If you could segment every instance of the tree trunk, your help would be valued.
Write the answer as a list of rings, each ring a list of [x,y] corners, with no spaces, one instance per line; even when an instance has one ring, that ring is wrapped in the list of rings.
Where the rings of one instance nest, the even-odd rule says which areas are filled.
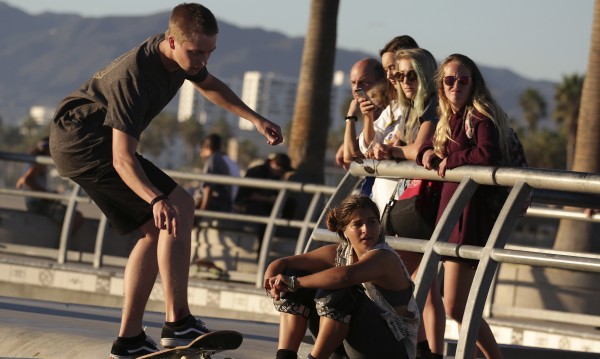
[[[576,171],[598,173],[600,170],[600,114],[600,0],[595,0],[591,39],[591,43],[588,61],[588,67],[584,82],[579,115],[574,158],[572,170]],[[600,224],[580,221],[562,219],[560,223],[554,247],[558,250],[590,252],[600,252]]]
[[[304,48],[296,101],[290,136],[289,153],[293,165],[296,169],[295,180],[317,183],[324,183],[324,169],[327,137],[330,121],[329,116],[330,98],[336,47],[337,25],[337,17],[339,5],[339,0],[312,0],[309,24]]]

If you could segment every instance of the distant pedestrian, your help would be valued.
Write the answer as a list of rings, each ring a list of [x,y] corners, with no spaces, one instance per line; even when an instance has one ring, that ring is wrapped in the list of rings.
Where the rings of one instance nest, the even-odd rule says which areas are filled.
[[[29,212],[45,216],[58,224],[64,223],[67,206],[58,200],[49,199],[27,196],[24,201]],[[16,189],[26,189],[31,191],[54,192],[48,188],[48,169],[46,165],[38,163],[32,163],[27,165],[23,174],[16,182]],[[46,137],[37,142],[36,146],[30,151],[30,155],[43,156],[49,156],[49,139]],[[71,236],[75,235],[83,223],[84,219],[82,215],[79,211],[75,210],[71,230]]]
[[[223,184],[206,182],[201,185],[201,193],[200,200],[196,205],[196,209],[226,212],[231,212],[233,203],[232,190],[232,186]],[[225,175],[231,175],[230,166],[226,160],[226,156],[221,150],[221,137],[216,134],[210,134],[203,141],[200,151],[200,155],[204,163],[202,174]]]

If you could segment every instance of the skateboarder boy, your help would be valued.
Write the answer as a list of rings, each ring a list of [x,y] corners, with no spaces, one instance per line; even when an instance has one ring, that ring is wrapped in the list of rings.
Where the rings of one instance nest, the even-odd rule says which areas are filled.
[[[127,233],[139,229],[142,234],[131,253],[124,274],[124,302],[119,336],[113,344],[110,357],[115,359],[132,358],[157,351],[156,345],[142,330],[142,320],[145,307],[157,275],[161,276],[165,300],[165,320],[160,343],[166,347],[185,345],[198,336],[209,331],[202,322],[190,314],[187,298],[188,276],[194,205],[192,196],[162,171],[136,152],[141,133],[174,96],[185,79],[192,81],[197,90],[212,102],[253,123],[271,145],[280,144],[283,139],[280,127],[253,111],[238,98],[230,88],[209,73],[206,66],[210,56],[216,48],[218,25],[210,10],[200,4],[180,4],[172,10],[167,33],[150,37],[140,45],[118,58],[60,102],[51,125],[50,150],[60,174],[77,182],[95,202],[119,233]]]

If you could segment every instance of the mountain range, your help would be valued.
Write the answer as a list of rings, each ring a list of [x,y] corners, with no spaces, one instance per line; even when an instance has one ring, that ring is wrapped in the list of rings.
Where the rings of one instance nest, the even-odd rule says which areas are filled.
[[[148,37],[166,30],[169,14],[165,12],[144,16],[85,17],[73,14],[45,13],[33,15],[0,1],[0,85],[0,117],[4,123],[15,124],[27,117],[31,106],[39,105],[54,107],[64,96],[77,88],[95,72],[109,63],[114,58],[137,45]],[[246,71],[273,72],[280,75],[298,77],[304,43],[303,37],[292,38],[280,33],[256,28],[241,28],[220,20],[218,48],[211,57],[208,67],[210,72],[222,79],[241,78]],[[555,83],[548,81],[535,81],[522,77],[507,69],[487,67],[481,64],[481,69],[491,91],[509,115],[517,119],[522,118],[518,98],[526,88],[536,88],[548,104],[548,113],[552,112]],[[336,52],[335,70],[348,71],[354,62],[365,57],[378,55],[338,48]],[[175,110],[174,105],[170,105],[167,110]]]

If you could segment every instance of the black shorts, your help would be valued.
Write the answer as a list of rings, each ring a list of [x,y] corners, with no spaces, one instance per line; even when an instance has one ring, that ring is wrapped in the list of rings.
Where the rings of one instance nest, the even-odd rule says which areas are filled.
[[[84,175],[71,178],[74,182],[78,183],[104,214],[114,229],[120,234],[127,234],[139,228],[153,217],[152,207],[132,190],[121,178],[111,165],[108,170],[97,174],[92,174],[88,172]],[[178,184],[160,169],[137,153],[135,154],[150,182],[163,193],[169,195]]]

